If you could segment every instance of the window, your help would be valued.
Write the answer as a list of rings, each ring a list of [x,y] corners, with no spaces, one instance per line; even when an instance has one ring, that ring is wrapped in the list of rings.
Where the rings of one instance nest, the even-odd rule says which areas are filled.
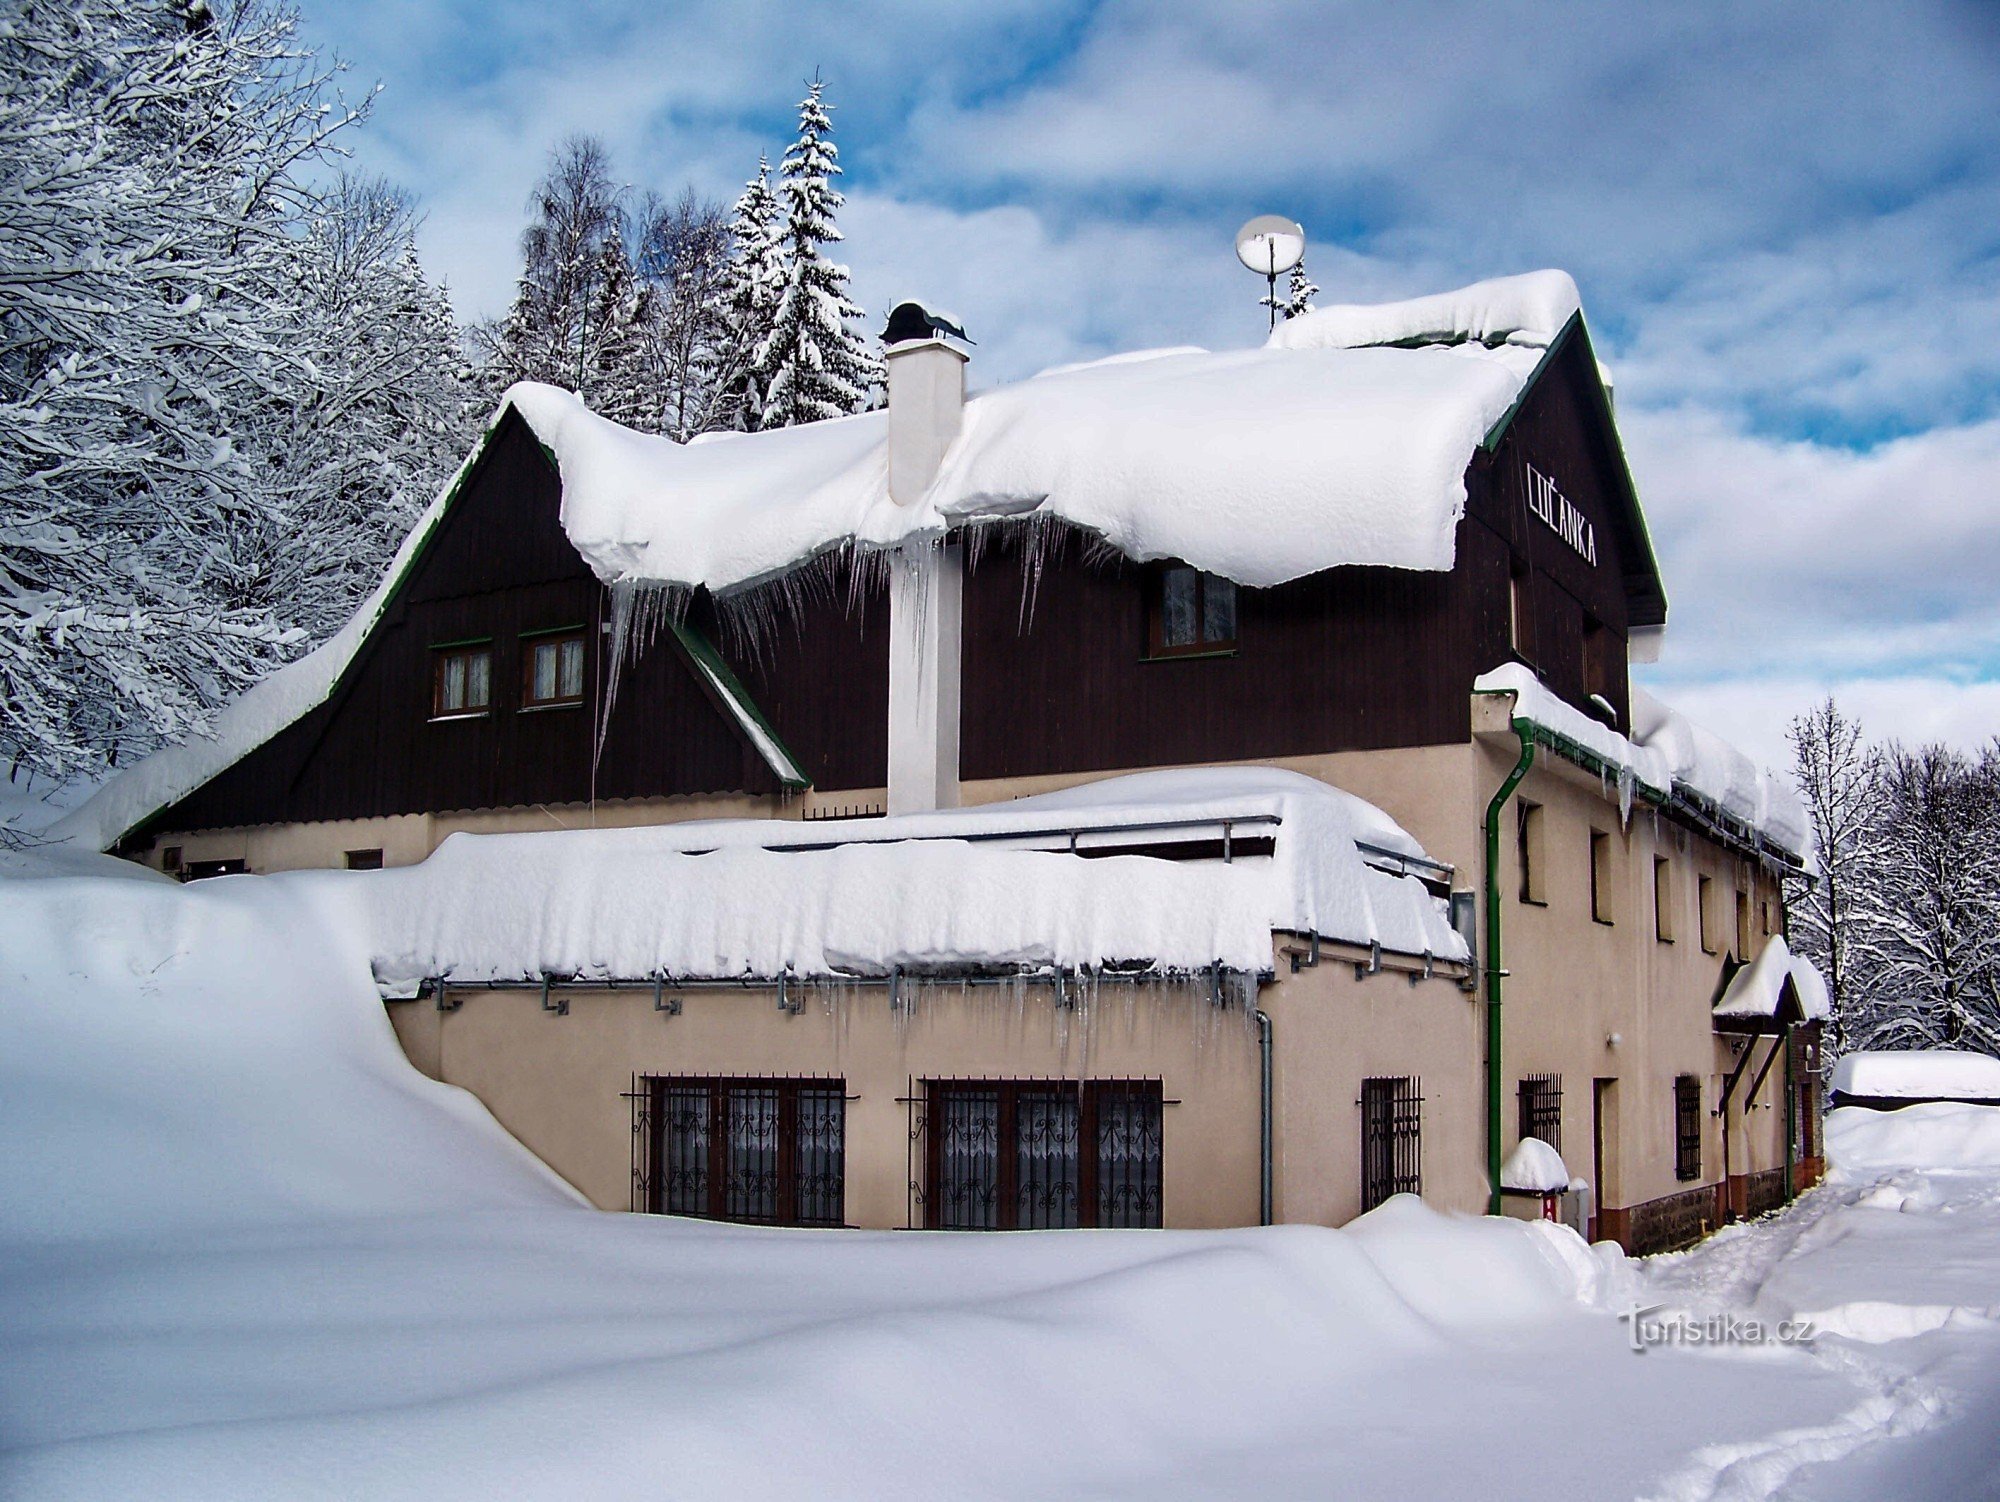
[[[194,881],[220,876],[246,873],[248,869],[246,858],[222,858],[209,860],[186,862],[184,866],[184,881]]]
[[[1544,853],[1543,835],[1545,810],[1539,805],[1522,800],[1518,807],[1518,851],[1520,875],[1520,899],[1522,903],[1545,904]]]
[[[1593,829],[1589,835],[1591,911],[1594,921],[1609,925],[1615,921],[1614,900],[1615,890],[1612,837],[1606,832]]]
[[[1774,932],[1772,913],[1773,905],[1767,898],[1759,902],[1760,914],[1760,925],[1762,934],[1768,937]]]
[[[1675,1084],[1676,1148],[1676,1178],[1683,1182],[1698,1180],[1701,1174],[1702,1119],[1700,1082],[1694,1075],[1677,1076]]]
[[[1162,1097],[1159,1082],[949,1081],[928,1084],[926,1127],[928,1162],[925,1222],[934,1229],[997,1230],[1091,1227],[1159,1227],[1162,1223]]]
[[[1671,865],[1670,858],[1657,856],[1654,860],[1654,894],[1656,925],[1656,937],[1660,942],[1673,943],[1675,938]]]
[[[1562,1094],[1560,1076],[1555,1074],[1541,1074],[1523,1078],[1518,1085],[1518,1116],[1519,1136],[1539,1138],[1560,1153],[1561,1145]]]
[[[348,870],[378,870],[383,868],[383,850],[379,848],[367,849],[345,851],[345,865]]]
[[[580,629],[525,638],[522,645],[522,709],[531,709],[581,704],[584,694],[585,635]]]
[[[161,870],[169,874],[179,874],[182,870],[183,847],[177,845],[164,847],[161,853]]]
[[[834,1226],[844,1224],[845,1085],[841,1080],[739,1079],[667,1077],[646,1080],[650,1159],[643,1201],[650,1212],[759,1223]]]
[[[1748,894],[1739,889],[1735,894],[1735,931],[1736,955],[1738,959],[1747,961],[1751,955],[1751,926]]]
[[[1509,587],[1509,643],[1515,655],[1530,662],[1529,647],[1530,600],[1529,593],[1529,576],[1526,566],[1517,563],[1510,572]]]
[[[487,714],[491,706],[491,650],[488,644],[463,644],[436,649],[434,656],[433,718],[449,718]]]
[[[1362,1210],[1371,1210],[1396,1193],[1421,1194],[1421,1097],[1418,1080],[1412,1077],[1367,1078],[1362,1085]]]
[[[1708,875],[1699,875],[1697,881],[1698,915],[1700,946],[1705,953],[1714,954],[1718,948],[1714,907],[1713,881]]]
[[[1157,658],[1234,650],[1237,639],[1237,592],[1235,584],[1222,576],[1201,572],[1186,566],[1169,566],[1157,572],[1149,613],[1148,656]]]

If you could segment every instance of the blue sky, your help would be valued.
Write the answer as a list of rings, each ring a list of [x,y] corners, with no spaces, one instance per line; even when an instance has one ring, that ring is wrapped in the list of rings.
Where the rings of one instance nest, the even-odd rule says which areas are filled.
[[[500,310],[508,299],[525,198],[552,145],[572,130],[601,134],[634,185],[731,197],[762,151],[781,152],[805,77],[825,76],[847,177],[846,256],[870,314],[912,293],[955,309],[979,343],[974,378],[990,381],[1113,350],[1164,344],[1244,345],[1261,336],[1260,287],[1232,261],[1230,234],[1252,212],[1284,212],[1305,224],[1322,302],[1376,300],[1552,264],[1578,277],[1666,573],[1673,612],[1665,658],[1646,680],[1771,760],[1787,715],[1832,688],[1877,732],[1978,742],[2000,728],[2000,5],[1970,3],[1697,5],[1226,3],[777,3],[679,4],[304,0],[306,36],[349,59],[356,88],[382,83],[373,118],[350,142],[358,165],[412,188],[428,213],[421,248],[468,317]]]

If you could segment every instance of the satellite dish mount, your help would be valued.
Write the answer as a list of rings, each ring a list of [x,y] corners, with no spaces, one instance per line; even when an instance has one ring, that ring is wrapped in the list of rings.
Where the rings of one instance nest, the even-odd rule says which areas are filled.
[[[1270,314],[1270,328],[1275,329],[1278,305],[1276,289],[1278,276],[1290,271],[1302,260],[1306,236],[1300,225],[1280,215],[1260,215],[1246,222],[1236,234],[1236,252],[1239,260],[1248,270],[1267,276],[1267,302]]]

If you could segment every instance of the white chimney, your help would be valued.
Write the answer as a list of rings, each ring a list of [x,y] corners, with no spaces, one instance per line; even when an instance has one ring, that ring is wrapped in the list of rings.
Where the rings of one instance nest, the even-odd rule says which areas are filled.
[[[917,538],[892,557],[887,805],[890,815],[958,806],[962,608],[962,565],[958,547]],[[966,356],[956,343],[963,331],[907,301],[892,311],[884,334],[889,413],[888,478],[890,497],[899,507],[917,504],[927,492],[962,422]]]

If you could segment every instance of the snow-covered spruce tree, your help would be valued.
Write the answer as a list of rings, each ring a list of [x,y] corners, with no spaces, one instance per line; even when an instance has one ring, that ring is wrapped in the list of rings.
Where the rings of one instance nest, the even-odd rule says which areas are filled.
[[[1308,279],[1302,257],[1293,267],[1289,275],[1286,292],[1279,309],[1281,316],[1286,319],[1294,318],[1313,310],[1313,299],[1321,289]]]
[[[820,81],[815,78],[800,105],[798,137],[784,155],[781,166],[780,292],[770,331],[755,358],[756,382],[761,396],[758,426],[768,429],[862,411],[880,380],[879,364],[863,335],[853,325],[863,312],[847,295],[848,269],[824,256],[823,247],[842,238],[833,218],[844,200],[832,182],[841,173]]]
[[[1876,757],[1863,743],[1860,722],[1846,718],[1831,697],[1792,721],[1787,733],[1794,753],[1795,780],[1806,809],[1819,869],[1818,882],[1795,881],[1787,895],[1791,946],[1817,964],[1828,982],[1832,1003],[1831,1036],[1824,1052],[1828,1065],[1847,1049],[1847,1029],[1857,997],[1850,956],[1857,924],[1857,908],[1867,874],[1868,843],[1876,817]]]
[[[264,486],[268,463],[243,414],[272,411],[308,379],[298,335],[290,230],[303,197],[296,172],[360,114],[333,99],[330,70],[297,44],[292,13],[255,0],[214,11],[201,0],[14,0],[0,29],[0,758],[58,778],[204,727],[213,707],[300,648],[305,635],[272,607],[258,577],[261,548],[241,549],[286,521]]]
[[[585,311],[585,340],[590,359],[580,391],[594,410],[623,425],[648,429],[658,416],[659,400],[646,367],[646,327],[652,320],[652,289],[639,279],[626,253],[621,232],[615,223],[605,236],[598,252],[591,305]]]
[[[688,188],[672,201],[649,195],[636,214],[637,271],[651,298],[642,336],[646,379],[654,397],[654,413],[647,426],[683,442],[705,431],[732,426],[728,389],[736,346],[727,304],[733,270],[730,227],[720,207]]]
[[[1853,1048],[1960,1047],[2000,1053],[2000,1018],[1995,1012],[1996,971],[2000,971],[2000,905],[1993,872],[1995,850],[2000,844],[2000,763],[1991,758],[1975,761],[1940,745],[1906,748],[1892,744],[1880,757],[1877,825],[1865,848],[1850,961],[1853,1000],[1844,1029]]]
[[[761,424],[763,391],[758,358],[772,335],[784,274],[778,201],[771,188],[768,158],[760,157],[757,171],[735,203],[728,226],[730,257],[723,290],[723,317],[726,323],[719,376],[725,419],[732,428],[755,431]]]

